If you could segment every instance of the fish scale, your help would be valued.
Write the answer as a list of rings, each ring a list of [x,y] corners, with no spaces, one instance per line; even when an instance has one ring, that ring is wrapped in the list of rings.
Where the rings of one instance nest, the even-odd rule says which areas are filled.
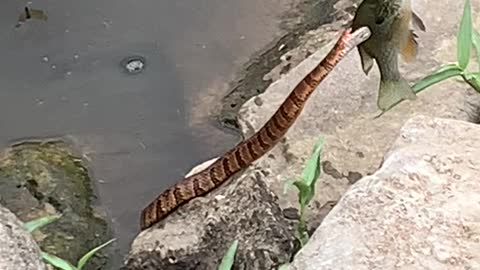
[[[416,40],[417,37],[411,27],[412,23],[425,32],[425,26],[419,16],[412,11],[410,0],[366,0],[361,3],[356,12],[352,25],[353,30],[363,26],[369,27],[372,32],[370,39],[358,46],[359,52],[364,73],[368,75],[373,65],[374,58],[380,72],[380,80],[378,92],[377,105],[380,110],[385,111],[402,100],[416,100],[416,94],[408,83],[400,73],[398,63],[398,55],[401,54],[406,62],[414,61],[416,57],[418,44]]]

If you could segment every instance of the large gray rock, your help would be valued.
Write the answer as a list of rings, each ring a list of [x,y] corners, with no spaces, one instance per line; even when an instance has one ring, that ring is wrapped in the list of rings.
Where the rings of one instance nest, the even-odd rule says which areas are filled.
[[[260,170],[249,169],[254,176],[245,176],[235,179],[225,186],[214,191],[205,197],[195,199],[166,218],[151,228],[140,233],[133,242],[130,252],[123,269],[134,270],[163,269],[187,269],[204,270],[217,269],[222,258],[234,240],[239,240],[238,247],[235,259],[235,269],[275,269],[278,265],[289,261],[295,251],[295,242],[294,231],[292,227],[283,216],[274,196],[266,187],[263,180],[264,175]]]
[[[460,121],[418,116],[408,121],[400,132],[400,136],[387,156],[383,165],[375,174],[363,178],[351,187],[317,229],[307,245],[298,253],[289,269],[293,270],[352,269],[362,270],[415,269],[480,269],[480,140],[480,126]]]
[[[28,232],[23,227],[23,223],[11,212],[0,204],[0,270],[42,270],[46,268],[40,256],[40,250],[36,243]]]

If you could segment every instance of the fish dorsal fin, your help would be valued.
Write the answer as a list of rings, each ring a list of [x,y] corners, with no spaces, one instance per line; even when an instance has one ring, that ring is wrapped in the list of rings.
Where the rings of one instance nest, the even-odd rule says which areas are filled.
[[[425,24],[424,23],[422,19],[414,12],[412,12],[412,21],[414,26],[418,27],[421,31],[425,32],[426,30]]]

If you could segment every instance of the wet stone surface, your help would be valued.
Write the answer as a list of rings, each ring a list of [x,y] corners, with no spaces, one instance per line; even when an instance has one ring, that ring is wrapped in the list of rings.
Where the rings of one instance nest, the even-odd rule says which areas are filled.
[[[28,141],[17,144],[6,150],[0,161],[0,203],[12,211],[23,223],[46,215],[61,214],[61,218],[33,233],[34,238],[42,250],[49,253],[75,263],[89,250],[109,240],[111,236],[108,225],[92,207],[94,196],[87,169],[80,158],[75,155],[67,143],[60,140],[50,140],[48,141]],[[92,259],[84,269],[88,270],[99,269],[107,269],[109,254],[107,248]]]

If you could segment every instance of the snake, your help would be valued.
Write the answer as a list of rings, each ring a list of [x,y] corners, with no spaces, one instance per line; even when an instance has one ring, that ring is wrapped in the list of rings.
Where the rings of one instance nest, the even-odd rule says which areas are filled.
[[[342,59],[354,48],[369,38],[371,34],[369,28],[363,27],[353,32],[351,28],[344,29],[334,46],[318,65],[313,68],[295,87],[272,116],[255,134],[239,143],[225,153],[204,169],[183,179],[162,192],[142,210],[140,221],[141,231],[150,228],[180,207],[195,198],[202,196],[215,189],[235,174],[244,169],[271,150],[282,138],[300,115],[308,99],[317,87]]]

